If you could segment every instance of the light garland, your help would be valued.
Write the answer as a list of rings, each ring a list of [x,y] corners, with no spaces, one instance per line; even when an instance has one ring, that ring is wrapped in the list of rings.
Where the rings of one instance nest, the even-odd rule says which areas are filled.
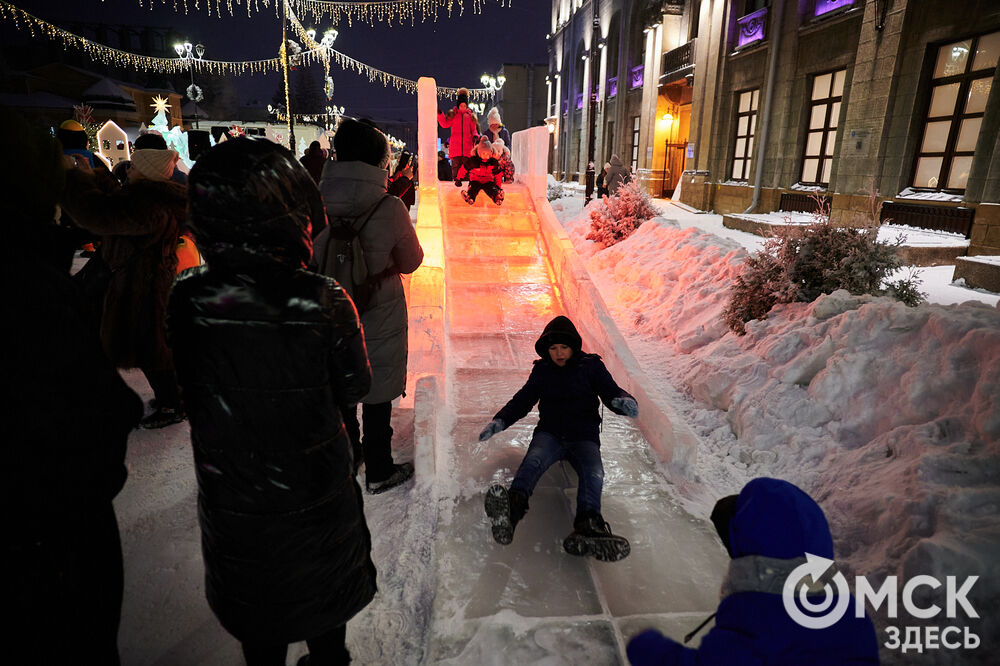
[[[337,24],[346,19],[349,28],[356,21],[372,26],[377,22],[384,22],[391,27],[394,22],[401,25],[408,22],[411,26],[415,24],[419,13],[421,24],[430,19],[436,22],[442,9],[449,19],[455,14],[461,17],[464,13],[464,0],[380,0],[365,2],[352,2],[321,0],[287,0],[304,14],[308,14],[318,21],[327,15]],[[480,14],[484,0],[472,0],[474,14]],[[501,7],[510,7],[512,0],[498,0]]]
[[[388,26],[409,22],[411,26],[416,23],[418,13],[422,24],[430,19],[436,22],[440,13],[445,13],[449,19],[454,15],[463,16],[465,0],[372,0],[364,2],[355,2],[320,0],[286,0],[291,4],[318,20],[327,15],[336,23],[346,20],[350,27],[356,21],[374,26],[376,22],[386,22]],[[213,13],[221,19],[224,6],[230,16],[235,16],[234,6],[244,5],[243,0],[158,0],[160,5],[172,6],[175,12],[183,11],[186,16],[192,8],[197,11],[204,8],[210,17]],[[261,5],[268,9],[271,5],[270,0],[245,0],[247,17],[261,11]],[[472,0],[472,11],[476,14],[481,13],[484,0]],[[140,7],[148,5],[152,11],[154,0],[139,0]],[[274,0],[275,15],[280,15],[279,8],[283,0]],[[501,7],[510,7],[512,0],[497,0]]]
[[[27,30],[31,37],[42,36],[54,41],[61,41],[64,49],[72,47],[80,50],[93,60],[110,67],[119,67],[173,74],[187,72],[192,65],[196,72],[218,75],[248,75],[275,73],[281,71],[281,59],[277,58],[247,61],[222,61],[195,59],[189,66],[188,59],[154,57],[137,54],[110,47],[69,32],[36,17],[6,2],[0,0],[0,18],[12,21],[18,30]],[[297,65],[306,65],[322,61],[326,58],[325,46],[301,52],[290,59]]]
[[[287,80],[287,72],[283,71],[282,52],[275,58],[247,61],[223,61],[194,59],[162,58],[137,54],[110,47],[84,38],[38,18],[4,1],[0,0],[0,18],[12,21],[18,30],[27,30],[32,37],[40,35],[54,41],[61,41],[64,49],[71,47],[81,50],[93,60],[107,65],[173,74],[185,72],[192,66],[196,72],[214,75],[250,75],[282,72]],[[409,94],[416,94],[417,82],[384,71],[361,62],[312,39],[291,11],[289,15],[291,26],[311,48],[289,57],[289,63],[298,66],[321,62],[329,79],[329,62],[331,58],[339,67],[367,77],[370,83],[378,82]],[[467,88],[470,101],[488,101],[495,91],[488,88]],[[458,94],[459,88],[437,86],[437,97],[452,98]],[[265,3],[269,0],[255,0]],[[425,0],[430,2],[446,0]]]

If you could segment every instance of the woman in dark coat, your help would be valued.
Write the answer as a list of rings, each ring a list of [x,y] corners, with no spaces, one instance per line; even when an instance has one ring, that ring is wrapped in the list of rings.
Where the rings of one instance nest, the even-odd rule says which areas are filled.
[[[112,362],[119,368],[141,368],[154,392],[157,410],[141,422],[144,427],[157,428],[184,420],[170,350],[167,344],[164,325],[169,291],[176,274],[177,260],[176,251],[181,225],[186,216],[187,194],[186,187],[170,180],[178,154],[172,150],[142,149],[133,152],[128,187],[109,193],[103,190],[84,160],[76,160],[77,168],[69,170],[63,204],[78,225],[102,237],[101,256],[113,271],[104,300],[101,321],[101,339]]]
[[[0,198],[0,218],[4,222],[5,240],[13,249],[0,264],[0,293],[6,313],[4,327],[10,343],[0,357],[0,374],[7,389],[0,418],[4,425],[4,479],[0,501],[4,507],[3,588],[10,613],[4,627],[11,639],[4,648],[5,664],[119,664],[117,641],[123,589],[122,554],[113,503],[126,480],[125,456],[127,436],[142,415],[142,403],[107,359],[77,288],[51,240],[56,202],[63,186],[62,154],[55,141],[6,109],[0,108],[0,124],[9,131],[8,146],[18,158],[0,164],[0,180],[18,195]]]
[[[319,194],[307,171],[283,148],[263,140],[237,139],[220,144],[201,157],[191,173],[190,226],[208,264],[189,271],[178,280],[171,295],[168,325],[189,417],[199,488],[199,510],[208,602],[225,629],[241,641],[248,664],[282,664],[288,642],[308,641],[312,664],[342,664],[350,660],[344,642],[346,622],[370,602],[377,588],[360,489],[353,475],[350,444],[337,406],[354,403],[370,390],[370,373],[362,333],[351,301],[335,281],[305,270],[312,253],[310,227]]]

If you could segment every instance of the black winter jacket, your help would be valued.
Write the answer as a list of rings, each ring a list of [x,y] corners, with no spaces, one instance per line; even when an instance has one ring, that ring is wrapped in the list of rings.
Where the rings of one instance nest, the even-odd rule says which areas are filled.
[[[266,643],[292,642],[318,636],[346,622],[373,598],[376,572],[370,558],[370,536],[364,519],[360,490],[352,474],[349,444],[337,405],[355,403],[369,390],[370,376],[363,339],[352,302],[334,281],[309,272],[276,266],[235,272],[195,268],[177,281],[170,301],[169,326],[179,380],[189,417],[199,488],[199,506],[208,601],[224,627],[238,639]]]
[[[337,406],[355,403],[370,388],[370,369],[355,307],[336,281],[304,270],[311,255],[310,223],[321,210],[316,185],[289,153],[267,142],[238,139],[218,145],[201,158],[191,173],[190,224],[209,265],[189,270],[174,285],[167,314],[178,377],[190,422],[199,493],[199,515],[208,602],[223,626],[239,640],[274,645],[318,637],[347,622],[374,597],[376,582],[360,489],[353,475],[349,441]]]
[[[610,406],[615,397],[632,397],[616,384],[599,355],[579,352],[574,354],[564,367],[560,368],[548,358],[536,360],[527,382],[493,418],[501,419],[505,428],[527,415],[534,405],[538,403],[539,419],[536,429],[570,441],[591,441],[599,443],[599,431],[602,420],[599,411],[599,400],[615,413],[624,414]]]

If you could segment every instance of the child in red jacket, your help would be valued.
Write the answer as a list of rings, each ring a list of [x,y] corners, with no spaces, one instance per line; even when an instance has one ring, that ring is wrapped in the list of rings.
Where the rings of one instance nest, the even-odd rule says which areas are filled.
[[[463,198],[469,205],[474,205],[476,197],[480,191],[484,192],[498,205],[502,204],[504,197],[504,193],[498,181],[498,176],[502,170],[497,160],[493,155],[493,148],[488,139],[484,136],[477,145],[467,165],[462,165],[455,175],[455,184],[460,188],[463,175],[468,174],[470,182],[469,188],[461,193]]]

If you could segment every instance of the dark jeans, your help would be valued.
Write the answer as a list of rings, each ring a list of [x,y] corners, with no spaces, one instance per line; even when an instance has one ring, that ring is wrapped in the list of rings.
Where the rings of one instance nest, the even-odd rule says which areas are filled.
[[[471,158],[466,156],[457,156],[451,158],[452,172],[456,180],[457,178],[458,180],[460,167],[465,166],[467,170],[464,176],[463,180],[469,180],[468,169],[469,162]]]
[[[559,460],[567,460],[576,472],[579,480],[577,499],[577,516],[586,511],[600,512],[604,475],[599,443],[590,441],[571,441],[556,437],[546,432],[536,431],[511,485],[511,490],[520,490],[530,497],[537,483],[546,470]]]
[[[309,649],[309,666],[345,666],[351,662],[350,654],[346,647],[346,623],[321,636],[306,641]],[[276,645],[266,645],[244,642],[241,645],[247,666],[284,666],[288,644]]]
[[[473,181],[470,184],[468,193],[470,198],[473,202],[480,191],[485,192],[497,205],[503,201],[503,190],[493,182],[486,183]]]
[[[372,404],[362,404],[362,415],[364,426],[363,439],[357,413],[357,406],[352,406],[342,411],[345,426],[352,444],[352,451],[356,461],[363,457],[366,467],[366,480],[370,483],[386,480],[394,471],[391,453],[391,443],[393,432],[391,425],[391,402]]]
[[[141,369],[154,393],[157,408],[166,408],[177,409],[181,408],[181,403],[176,375],[173,367],[166,369],[152,370],[145,368]]]

